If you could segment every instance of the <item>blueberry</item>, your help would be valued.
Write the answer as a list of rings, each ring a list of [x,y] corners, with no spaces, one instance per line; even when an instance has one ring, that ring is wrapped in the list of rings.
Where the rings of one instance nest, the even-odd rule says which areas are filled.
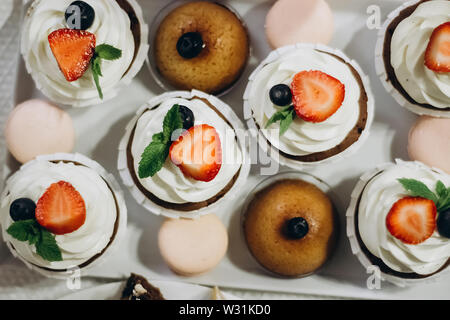
[[[309,227],[307,222],[304,218],[300,217],[296,217],[291,219],[287,221],[287,234],[290,238],[295,239],[300,239],[304,237],[305,237],[309,230]]]
[[[66,10],[65,15],[65,19],[68,25],[72,29],[85,30],[92,26],[95,18],[95,11],[90,5],[83,1],[73,1],[70,5]]]
[[[272,87],[269,93],[270,99],[275,105],[280,106],[286,106],[291,104],[292,102],[292,93],[290,87],[284,84],[279,84]]]
[[[181,115],[183,123],[183,128],[187,130],[192,127],[194,126],[195,119],[194,116],[193,112],[187,107],[182,105],[179,105],[179,111]]]
[[[447,210],[442,212],[438,213],[437,226],[438,231],[442,237],[450,238],[450,209]]]
[[[203,40],[199,32],[189,32],[184,34],[178,39],[176,47],[178,52],[183,58],[190,59],[198,56],[204,47]]]
[[[31,199],[25,198],[21,198],[13,201],[10,207],[10,214],[11,218],[15,221],[34,219],[35,219],[35,214],[36,204]]]

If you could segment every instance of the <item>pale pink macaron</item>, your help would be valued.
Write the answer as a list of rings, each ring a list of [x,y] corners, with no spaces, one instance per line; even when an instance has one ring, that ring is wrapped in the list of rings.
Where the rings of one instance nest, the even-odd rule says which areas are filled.
[[[186,219],[168,219],[163,222],[159,232],[158,241],[160,252],[164,260],[172,271],[183,276],[192,276],[204,273],[214,268],[222,259],[227,251],[228,243],[228,236],[226,228],[218,217],[212,214],[208,214],[197,219],[190,220]]]
[[[6,143],[10,152],[19,162],[24,163],[40,155],[58,153],[69,153],[73,150],[75,142],[75,133],[72,120],[68,113],[49,103],[41,100],[33,99],[24,102],[15,107],[11,112],[6,123],[5,132]]]
[[[266,18],[266,36],[270,46],[274,49],[284,46],[294,44],[300,42],[328,44],[332,38],[334,30],[334,21],[333,14],[329,6],[325,0],[278,0],[269,11]]]
[[[436,118],[428,116],[421,116],[412,127],[410,130],[408,140],[408,152],[411,159],[422,162],[431,167],[435,167],[447,172],[450,173],[450,119],[446,118]]]

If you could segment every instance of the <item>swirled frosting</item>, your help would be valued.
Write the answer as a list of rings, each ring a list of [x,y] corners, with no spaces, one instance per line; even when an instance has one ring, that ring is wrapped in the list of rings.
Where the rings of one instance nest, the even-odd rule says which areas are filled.
[[[435,0],[422,3],[417,8],[410,16],[402,20],[395,29],[391,41],[391,63],[398,81],[411,98],[417,102],[423,104],[428,104],[437,108],[448,108],[450,104],[450,74],[436,72],[427,68],[424,63],[425,52],[428,45],[431,34],[435,28],[444,23],[450,21],[450,1]]]
[[[22,35],[22,53],[28,70],[31,74],[37,85],[45,94],[55,101],[69,105],[81,106],[100,101],[90,67],[81,78],[73,82],[68,82],[64,77],[49,46],[48,35],[57,29],[68,28],[64,15],[72,0],[36,0],[32,5],[25,19]],[[104,94],[104,99],[115,95],[115,88],[129,68],[134,56],[135,46],[133,35],[130,28],[131,23],[128,15],[115,0],[84,0],[95,9],[95,18],[93,24],[86,30],[96,35],[96,45],[105,44],[111,45],[122,50],[122,58],[112,61],[102,60],[102,77],[100,77],[100,85]]]
[[[437,181],[441,180],[446,186],[450,186],[450,176],[436,172],[423,165],[412,162],[398,161],[397,165],[392,165],[373,178],[365,187],[359,207],[358,226],[362,240],[371,253],[381,259],[387,266],[396,271],[406,273],[415,273],[423,275],[431,274],[437,271],[446,263],[450,256],[450,239],[443,237],[436,230],[430,238],[420,244],[414,245],[407,244],[391,235],[386,226],[386,217],[395,202],[409,194],[396,179],[403,178],[410,178],[418,180],[426,184],[431,190],[435,190]]]
[[[112,236],[117,215],[117,210],[113,194],[104,180],[93,170],[87,167],[70,163],[54,163],[43,160],[39,160],[24,166],[6,182],[5,197],[1,200],[0,215],[0,221],[5,239],[11,243],[18,254],[27,261],[38,266],[54,269],[64,269],[80,265],[101,252],[109,243]],[[86,208],[86,221],[77,231],[63,235],[56,235],[55,239],[62,253],[63,261],[51,262],[45,260],[36,254],[35,245],[31,246],[26,242],[22,242],[11,237],[5,231],[13,222],[9,213],[10,206],[13,201],[20,198],[29,198],[36,203],[50,185],[62,180],[71,183],[83,198]]]
[[[290,155],[300,156],[328,150],[340,144],[356,124],[359,118],[359,102],[361,91],[358,81],[349,66],[331,55],[311,48],[299,48],[291,52],[283,55],[275,61],[264,66],[256,76],[250,94],[249,102],[252,109],[254,118],[265,136],[276,148]],[[307,122],[297,117],[286,132],[280,138],[279,133],[280,124],[278,122],[265,129],[266,123],[280,108],[272,103],[269,96],[269,91],[273,86],[281,83],[290,86],[294,76],[300,71],[318,70],[333,76],[345,85],[345,97],[343,103],[336,113],[326,120],[320,123]]]
[[[153,135],[162,131],[162,124],[165,116],[171,107],[175,104],[183,105],[192,110],[195,118],[195,125],[203,124],[207,124],[215,128],[219,135],[222,149],[222,164],[218,174],[212,181],[206,182],[198,181],[184,175],[180,169],[168,157],[162,169],[153,176],[139,180],[143,187],[158,198],[167,202],[179,204],[193,202],[193,203],[207,200],[218,194],[221,190],[225,188],[240,168],[243,160],[243,155],[236,141],[236,136],[234,130],[212,109],[201,100],[197,99],[188,100],[183,98],[171,98],[160,104],[156,109],[147,111],[142,114],[137,121],[134,138],[132,142],[131,151],[134,161],[134,168],[137,177],[138,175],[138,169],[142,154],[144,150],[150,143]]]

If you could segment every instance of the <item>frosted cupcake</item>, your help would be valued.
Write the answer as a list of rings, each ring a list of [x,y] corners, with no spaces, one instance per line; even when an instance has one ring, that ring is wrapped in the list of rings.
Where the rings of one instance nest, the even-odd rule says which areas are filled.
[[[391,163],[380,166],[375,170],[362,176],[352,194],[352,200],[347,212],[347,233],[354,253],[366,268],[372,265],[379,266],[383,278],[398,285],[403,285],[434,278],[449,267],[450,259],[450,176],[436,169],[432,169],[418,162],[405,162],[398,159],[395,165]]]
[[[119,148],[118,168],[124,183],[138,202],[154,214],[160,214],[170,217],[181,217],[192,218],[209,212],[220,204],[235,198],[238,190],[246,180],[249,173],[250,165],[243,135],[243,125],[228,105],[213,96],[194,90],[171,92],[155,97],[137,111],[136,115],[127,126],[125,135],[121,141]]]
[[[258,139],[260,146],[279,162],[294,168],[300,168],[304,165],[336,160],[352,153],[367,137],[374,113],[374,103],[368,80],[356,62],[352,61],[341,52],[321,45],[299,44],[293,46],[286,46],[272,52],[251,75],[244,96],[244,115],[250,128],[259,130]]]
[[[399,104],[418,114],[425,114],[443,117],[450,117],[450,54],[448,49],[448,38],[450,34],[450,1],[444,0],[414,0],[406,3],[391,13],[380,31],[376,49],[376,65],[377,73],[386,89],[390,92]]]
[[[71,270],[80,269],[82,274],[103,261],[113,252],[115,246],[126,230],[127,212],[122,193],[113,176],[109,174],[97,163],[79,154],[57,154],[38,157],[24,165],[8,179],[0,203],[0,220],[3,236],[11,252],[33,270],[50,277],[63,278],[71,275]]]
[[[148,27],[143,20],[142,10],[135,0],[88,0],[84,1],[58,0],[35,0],[31,5],[25,17],[22,31],[21,50],[27,69],[38,87],[44,94],[57,103],[79,107],[99,104],[115,96],[121,88],[130,83],[144,63],[148,50]]]

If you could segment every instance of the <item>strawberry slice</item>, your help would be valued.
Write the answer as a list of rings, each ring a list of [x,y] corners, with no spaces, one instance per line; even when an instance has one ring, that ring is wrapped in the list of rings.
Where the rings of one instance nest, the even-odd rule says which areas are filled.
[[[431,200],[419,197],[406,197],[397,201],[390,210],[386,218],[386,224],[387,228],[392,235],[406,244],[418,244],[423,242],[433,235],[436,225],[436,219],[437,211],[435,203]]]
[[[70,29],[60,29],[51,33],[48,37],[50,47],[55,57],[59,67],[67,81],[71,82],[80,78],[86,71],[89,67],[90,63],[95,51],[96,41],[95,35],[87,31]]]
[[[186,176],[191,177],[196,180],[207,182],[213,180],[220,170],[222,161],[222,151],[220,138],[214,127],[205,124],[192,127],[181,135],[177,141],[173,142],[170,148],[170,157],[173,163],[179,167]]]
[[[450,22],[446,22],[437,27],[432,33],[425,53],[425,63],[426,67],[433,71],[440,72],[450,72]]]
[[[317,71],[304,71],[297,73],[294,77],[291,85],[293,96],[293,102],[296,113],[303,120],[311,122],[323,122],[335,113],[341,106],[345,97],[345,86],[337,79],[325,73],[315,70]]]
[[[73,232],[80,228],[84,224],[86,217],[86,209],[84,201],[80,194],[70,183],[64,181],[60,181],[51,185],[40,198],[37,203],[35,214],[37,222],[42,226],[54,234],[61,235]]]

